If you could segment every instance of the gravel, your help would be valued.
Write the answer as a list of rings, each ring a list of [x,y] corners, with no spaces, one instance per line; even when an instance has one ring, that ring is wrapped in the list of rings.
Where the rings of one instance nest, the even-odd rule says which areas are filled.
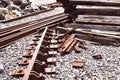
[[[21,79],[19,76],[18,78],[14,77],[11,76],[11,72],[16,69],[23,69],[21,68],[25,69],[27,67],[25,66],[26,67],[18,66],[17,62],[23,58],[22,55],[24,52],[27,52],[26,48],[29,44],[32,39],[33,35],[30,35],[26,37],[17,41],[9,46],[6,47],[2,49],[0,49],[0,60],[2,60],[2,63],[4,67],[4,71],[0,76],[0,80],[21,80]]]
[[[88,48],[87,50],[81,49],[81,52],[79,53],[75,53],[75,51],[72,51],[72,53],[64,55],[61,56],[59,52],[57,56],[58,60],[58,61],[55,66],[57,67],[57,69],[56,74],[52,74],[50,75],[46,74],[45,76],[48,78],[55,78],[57,80],[119,80],[120,78],[120,47],[110,46],[96,45],[88,41],[86,41],[86,46],[87,44]],[[26,52],[26,48],[29,44],[30,43],[33,36],[30,35],[16,42],[9,46],[2,49],[0,49],[0,60],[2,60],[2,63],[4,67],[4,71],[0,76],[0,80],[21,80],[21,78],[19,76],[18,78],[14,77],[11,76],[11,72],[16,69],[20,69],[22,68],[24,69],[28,66],[22,67],[23,66],[19,66],[18,67],[17,62],[24,57],[22,57],[23,52]],[[84,68],[73,68],[73,66],[72,65],[75,60],[82,60],[86,62]],[[94,54],[100,54],[104,57],[101,59],[97,60],[92,58],[93,53]],[[49,65],[52,66],[54,65]]]
[[[48,75],[46,73],[46,77],[49,77],[54,78],[57,80],[120,80],[120,47],[110,46],[99,45],[91,44],[91,42],[87,41],[86,46],[87,44],[88,48],[87,50],[81,49],[81,52],[79,53],[75,53],[75,51],[72,51],[72,53],[62,56],[58,52],[57,59],[58,57],[58,61],[56,64],[57,69],[56,74]],[[4,69],[3,73],[0,74],[0,80],[21,80],[21,78],[19,77],[13,77],[11,76],[11,72],[16,69],[26,68],[28,66],[22,67],[23,66],[19,66],[18,67],[17,62],[24,57],[22,57],[23,52],[26,52],[26,47],[30,44],[28,43],[32,41],[33,35],[31,37],[31,35],[19,40],[11,45],[6,47],[2,49],[0,49],[0,59],[2,66],[3,64]],[[50,13],[45,13],[37,15],[39,16],[34,16],[27,18],[26,19],[13,22],[5,24],[0,23],[0,29],[3,28],[19,24],[19,23],[23,23],[35,20],[42,18],[46,16],[46,17],[51,15],[61,13],[65,11],[61,8],[56,8],[56,9],[51,11]],[[86,62],[86,65],[83,67],[85,68],[73,68],[73,66],[72,65],[75,60],[82,60]],[[97,53],[102,55],[103,57],[103,59],[97,60],[93,59],[92,56],[93,54],[97,54]]]
[[[68,54],[64,56],[58,55],[58,59],[59,61],[57,63],[57,73],[58,73],[55,77],[60,80],[119,80],[120,78],[120,61],[119,63],[120,59],[120,47],[106,46],[90,44],[90,42],[87,42],[88,49],[86,50],[82,49],[80,53],[75,53],[75,51],[71,51],[73,52],[70,54]],[[86,62],[84,68],[73,68],[73,66],[72,65],[75,60],[82,60]],[[98,53],[102,55],[103,57],[103,59],[97,60],[93,59],[92,56],[94,54],[95,54]]]

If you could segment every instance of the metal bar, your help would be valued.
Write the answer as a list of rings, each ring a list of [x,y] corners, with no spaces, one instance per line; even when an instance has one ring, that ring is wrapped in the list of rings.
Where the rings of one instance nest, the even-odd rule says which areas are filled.
[[[75,4],[84,5],[91,5],[104,6],[120,6],[120,1],[118,0],[108,0],[110,1],[106,0],[69,0],[71,4]]]
[[[54,10],[52,9],[46,9],[48,10],[43,10],[36,12],[35,12],[28,14],[15,18],[7,20],[4,20],[0,21],[0,23],[4,23],[11,22],[13,21],[22,19],[27,17],[34,16],[41,13],[51,11],[49,10]]]
[[[62,13],[60,14],[59,14],[45,18],[34,21],[27,23],[25,23],[18,25],[6,28],[0,30],[1,32],[0,38],[1,37],[11,33],[18,32],[22,29],[26,28],[41,22],[41,23],[46,21],[49,20],[53,19],[59,16],[64,16],[66,14]]]
[[[73,32],[77,34],[77,36],[81,35],[83,36],[80,38],[87,40],[98,42],[97,41],[100,43],[103,42],[102,44],[106,44],[104,43],[114,45],[114,42],[115,43],[119,43],[120,41],[120,36],[117,36],[105,34],[93,33],[94,32],[85,31],[79,28],[78,28]],[[68,31],[72,29],[73,28],[69,29],[61,27],[57,27],[57,30],[63,30]],[[112,42],[113,44],[111,44]],[[79,34],[80,35],[78,35],[78,34]]]
[[[22,80],[29,80],[29,78],[30,72],[31,72],[35,61],[40,49],[42,43],[45,36],[46,32],[48,28],[49,27],[46,27],[39,41],[33,56],[30,63],[24,76]]]
[[[60,16],[56,17],[57,18],[52,19],[52,22],[51,20],[44,22],[40,23],[42,22],[38,23],[37,23],[33,25],[31,25],[31,27],[20,32],[15,34],[10,35],[4,38],[1,38],[0,41],[0,48],[4,47],[4,46],[8,45],[14,41],[19,39],[23,37],[33,33],[36,32],[37,29],[42,29],[40,30],[44,29],[44,26],[49,26],[50,27],[54,25],[58,24],[62,22],[68,21],[68,16],[66,15],[62,16],[64,17]],[[60,18],[59,19],[59,17],[60,17]],[[33,26],[34,26],[34,27],[33,28]]]

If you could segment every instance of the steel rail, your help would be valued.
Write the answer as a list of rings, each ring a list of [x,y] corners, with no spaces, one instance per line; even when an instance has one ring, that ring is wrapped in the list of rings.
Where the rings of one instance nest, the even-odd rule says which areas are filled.
[[[59,16],[52,18],[53,17],[52,15],[51,19],[46,20],[48,21],[40,22],[36,23],[32,25],[29,25],[29,27],[21,29],[20,32],[6,36],[2,38],[0,38],[0,48],[4,47],[12,43],[17,40],[26,36],[34,33],[38,30],[40,29],[40,30],[44,28],[45,26],[49,26],[50,27],[58,24],[62,22],[65,22],[69,20],[68,17],[69,16],[65,14],[64,16],[62,15],[63,16]]]
[[[32,71],[34,64],[35,61],[40,50],[41,45],[43,41],[48,28],[49,27],[46,27],[40,39],[36,48],[34,52],[34,54],[28,67],[24,76],[22,80],[29,80],[29,76],[31,71]]]
[[[18,28],[20,28],[24,26],[26,26],[34,23],[44,19],[43,20],[49,18],[49,17],[43,18],[38,20],[30,21],[30,22],[22,23],[22,24],[18,24],[18,25],[10,26],[11,27],[3,28],[3,29],[0,29],[0,34],[2,34],[12,30],[11,31]],[[52,9],[51,9],[52,10]],[[49,11],[50,11],[50,10]],[[46,12],[45,12],[46,13]],[[51,16],[50,17],[51,17]]]
[[[5,20],[1,20],[0,23],[6,23],[18,20],[23,19],[28,17],[37,15],[44,12],[49,12],[47,11],[54,10],[52,8],[50,9],[42,10],[40,11],[27,14],[16,18]]]
[[[18,26],[17,25],[13,27],[9,27],[9,31],[8,28],[5,29],[4,30],[6,30],[5,32],[3,31],[4,33],[0,34],[0,38],[4,37],[12,34],[14,34],[21,31],[22,30],[26,29],[26,28],[28,28],[33,25],[41,22],[41,23],[56,18],[56,17],[58,18],[58,16],[60,17],[65,16],[66,14],[64,14],[62,13],[62,14],[58,14],[58,15],[52,16],[52,17],[50,16],[51,17],[44,18],[36,21],[38,21],[30,22],[31,23],[24,24],[20,26],[19,25]],[[6,32],[6,31],[8,31]],[[18,27],[19,26],[19,27]]]

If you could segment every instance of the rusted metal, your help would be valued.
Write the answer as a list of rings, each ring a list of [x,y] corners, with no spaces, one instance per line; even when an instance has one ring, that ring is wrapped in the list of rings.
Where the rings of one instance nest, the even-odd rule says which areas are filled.
[[[23,57],[32,57],[33,55],[33,53],[31,52],[27,52],[29,53],[25,53],[24,52]]]
[[[18,63],[18,65],[28,65],[30,62],[30,60],[24,59],[22,61],[21,59]]]
[[[45,35],[47,31],[48,27],[46,27],[46,28],[42,35],[40,40],[39,41],[35,51],[34,50],[34,54],[29,65],[28,66],[27,71],[24,76],[22,80],[32,80],[33,78],[34,76],[34,78],[39,79],[37,76],[38,75],[32,74],[31,75],[31,71],[35,71],[39,73],[37,74],[41,73],[45,73],[45,70],[44,70],[47,66],[45,62],[41,62],[40,59],[45,55],[43,54],[40,52],[39,53],[41,45],[43,41]],[[43,55],[43,56],[42,57],[42,55]],[[39,56],[40,56],[40,57],[39,58]]]
[[[77,41],[77,40],[74,39],[74,40],[70,45],[65,52],[66,53],[70,53],[73,49]]]
[[[81,52],[81,48],[77,46],[74,46],[74,49],[76,53],[77,53]]]
[[[74,61],[73,66],[74,67],[79,68],[83,68],[85,66],[85,62],[84,61],[76,60],[78,61]]]
[[[88,49],[87,46],[86,46],[83,44],[78,43],[80,44],[78,45],[79,47],[84,49]]]
[[[64,33],[65,34],[61,36],[65,36],[64,37],[69,35],[73,33],[76,28],[77,30],[77,27],[72,29],[71,30]]]
[[[40,31],[44,29],[46,25],[47,26],[52,27],[59,24],[60,22],[64,22],[68,21],[68,15],[66,14],[60,14],[53,16],[49,17],[46,19],[47,18],[43,19],[41,20],[43,21],[39,21],[33,24],[29,24],[29,26],[24,26],[24,27],[19,29],[19,28],[5,34],[3,38],[3,33],[2,36],[0,35],[2,38],[0,38],[0,48],[12,43],[12,42],[17,40],[28,35],[35,33],[37,29],[38,30],[39,28]]]
[[[46,22],[46,21],[62,16],[60,17],[64,16],[65,18],[65,14],[63,13],[59,14],[53,16],[50,16],[46,18],[41,19],[34,21],[32,21],[30,22],[17,25],[5,28],[0,30],[1,31],[0,34],[1,32],[0,38],[1,38],[7,35],[17,33],[15,32],[19,32],[25,29],[30,28],[30,26],[34,26],[38,24],[39,23]]]
[[[24,75],[26,72],[26,70],[22,69],[18,70],[14,70],[12,73],[12,76],[24,76]]]
[[[38,57],[39,60],[42,61],[46,62],[48,57],[48,54],[47,53],[39,52]]]
[[[76,37],[78,37],[82,39],[96,42],[106,45],[116,45],[116,42],[119,46],[120,37],[115,35],[111,35],[98,33],[90,32],[91,31],[84,29],[78,28],[73,32],[76,33]],[[71,28],[69,28],[57,27],[58,30],[63,30],[68,31],[73,29]]]
[[[74,38],[76,39],[78,43],[85,45],[86,43],[86,42],[78,38]]]
[[[46,80],[42,73],[39,73],[35,71],[31,71],[30,75],[30,79],[33,80]]]
[[[102,59],[102,55],[98,54],[96,54],[92,56],[94,59]]]
[[[34,80],[32,79],[39,80],[48,80],[41,74],[54,74],[56,73],[56,69],[55,65],[53,68],[53,66],[49,67],[49,65],[52,65],[58,61],[56,57],[55,56],[57,53],[58,43],[52,44],[52,43],[50,44],[49,45],[47,40],[46,42],[47,38],[46,40],[45,36],[48,36],[47,30],[48,32],[48,27],[46,27],[39,40],[38,41],[38,42],[34,51],[32,52],[33,51],[26,53],[23,54],[23,57],[27,57],[25,58],[30,57],[27,59],[23,59],[18,62],[18,64],[24,66],[24,65],[28,65],[27,69],[17,70],[13,71],[13,75],[16,76],[23,76],[22,80]],[[48,35],[52,37],[53,36],[58,36],[55,34],[51,34],[53,35],[49,34],[51,35]],[[54,40],[56,39],[51,39]],[[72,37],[74,37],[73,35]],[[51,46],[52,45],[52,48]],[[47,46],[49,47],[46,47]],[[18,71],[20,72],[17,72]]]
[[[18,20],[32,16],[34,16],[44,12],[47,12],[54,9],[52,7],[51,9],[43,10],[36,12],[35,12],[21,16],[16,18],[5,20],[0,21],[0,23],[5,23],[14,21]]]
[[[75,34],[73,34],[69,36],[65,41],[65,42],[62,43],[58,49],[58,51],[62,53],[66,52],[66,51],[71,44],[74,40],[73,38],[75,37]]]
[[[58,2],[56,2],[54,3],[46,5],[51,8],[62,7],[63,7],[63,4]]]

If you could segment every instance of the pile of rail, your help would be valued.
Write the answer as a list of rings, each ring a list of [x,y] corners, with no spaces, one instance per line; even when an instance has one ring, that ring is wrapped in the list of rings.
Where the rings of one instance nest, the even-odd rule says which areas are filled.
[[[65,10],[66,13],[70,13],[73,18],[75,21],[79,26],[79,31],[77,28],[77,33],[80,33],[80,36],[78,37],[82,38],[92,41],[104,42],[103,43],[103,44],[107,43],[105,44],[111,43],[109,44],[119,43],[120,39],[119,30],[120,32],[120,26],[119,28],[120,24],[120,1],[112,0],[107,1],[109,0],[58,0],[58,1],[63,3]],[[75,25],[70,26],[72,27],[67,26],[70,28],[75,28],[72,26],[77,26]]]
[[[68,14],[60,13],[62,14],[52,15],[54,16],[49,16],[49,17],[34,21],[18,25],[6,28],[0,30],[0,48],[1,48],[13,42],[14,41],[15,41],[26,36],[30,34],[36,33],[36,32],[41,30],[45,28],[46,26],[50,27],[54,27],[54,26],[59,24],[62,23],[69,21],[69,15]]]

